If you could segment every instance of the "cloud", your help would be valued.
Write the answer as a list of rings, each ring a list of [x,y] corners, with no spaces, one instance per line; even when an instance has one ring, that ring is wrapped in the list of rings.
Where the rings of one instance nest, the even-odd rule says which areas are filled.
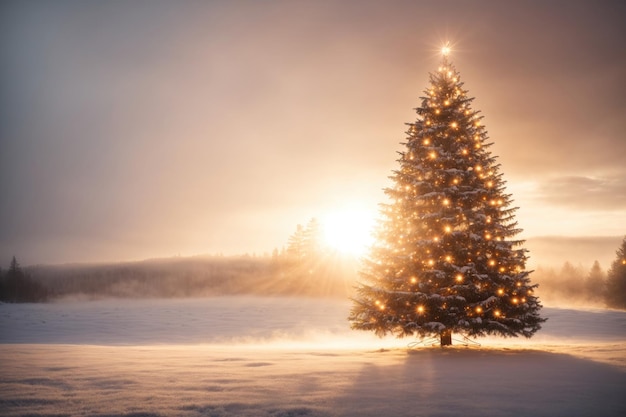
[[[568,261],[576,265],[581,265],[586,268],[590,268],[594,261],[598,260],[603,268],[608,268],[616,257],[615,253],[621,242],[624,236],[580,236],[576,237],[562,236],[539,236],[529,238],[523,246],[530,251],[530,258],[529,263],[530,267],[543,266],[560,267],[564,262]]]
[[[587,176],[564,176],[545,180],[539,184],[537,191],[538,200],[551,204],[565,206],[573,209],[582,210],[607,211],[620,211],[626,209],[626,176],[605,176],[601,177]]]
[[[406,126],[438,60],[433,49],[447,30],[458,47],[453,58],[484,117],[507,181],[532,181],[541,202],[576,207],[623,207],[623,156],[626,152],[623,75],[626,57],[615,52],[624,36],[623,5],[609,2],[602,8],[580,2],[567,9],[544,2],[518,4],[443,2],[426,5],[401,0],[393,9],[379,2],[363,1],[358,8],[339,2],[207,2],[178,4],[133,2],[96,4],[70,1],[42,3],[0,2],[0,111],[0,250],[41,259],[43,251],[63,261],[113,257],[130,260],[154,250],[154,255],[183,252],[235,252],[272,250],[296,224],[319,214],[319,208],[354,200],[378,200],[394,163]],[[600,172],[613,174],[589,179],[605,181],[598,187],[566,178]]]

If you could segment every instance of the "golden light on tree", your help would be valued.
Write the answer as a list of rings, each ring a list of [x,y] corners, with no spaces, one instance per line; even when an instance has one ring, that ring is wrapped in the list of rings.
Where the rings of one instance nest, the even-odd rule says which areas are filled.
[[[494,335],[531,337],[541,326],[540,303],[532,293],[533,285],[525,268],[526,251],[515,237],[520,231],[514,219],[515,207],[511,207],[511,196],[505,193],[505,184],[495,157],[489,151],[490,142],[479,112],[471,109],[471,101],[458,72],[448,60],[450,49],[446,44],[438,71],[430,74],[430,85],[426,90],[414,122],[410,123],[397,169],[392,177],[393,185],[384,190],[389,199],[381,211],[382,219],[376,231],[376,238],[361,274],[362,280],[349,318],[354,329],[374,331],[378,336],[390,333],[399,337],[412,335],[439,336],[442,345],[451,344],[451,332],[474,336]]]

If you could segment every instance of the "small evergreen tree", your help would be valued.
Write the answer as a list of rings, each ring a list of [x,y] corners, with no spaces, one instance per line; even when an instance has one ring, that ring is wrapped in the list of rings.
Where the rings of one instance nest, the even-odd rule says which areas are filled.
[[[322,233],[320,225],[316,218],[311,218],[305,228],[300,224],[298,224],[295,232],[288,239],[287,253],[292,259],[301,260],[313,260],[319,257],[322,251]]]
[[[7,272],[4,277],[2,300],[9,302],[18,302],[20,298],[20,289],[22,282],[24,278],[24,274],[15,256],[13,256]]]
[[[520,247],[524,242],[513,238],[520,232],[514,219],[515,208],[511,207],[511,196],[505,192],[505,184],[495,157],[488,150],[490,143],[478,112],[471,108],[472,99],[464,88],[459,74],[444,54],[439,70],[430,75],[430,87],[426,90],[415,122],[409,124],[405,149],[399,153],[399,167],[391,177],[395,185],[384,190],[392,202],[384,205],[376,242],[361,274],[364,282],[359,285],[349,319],[353,329],[372,331],[381,336],[390,333],[399,337],[412,335],[439,336],[441,345],[451,344],[451,333],[456,332],[470,336],[497,335],[531,337],[545,320],[539,316],[540,304],[525,268],[526,250]]]
[[[288,239],[286,254],[291,258],[296,260],[303,259],[305,256],[306,235],[304,227],[300,224],[296,225],[296,230]]]
[[[319,258],[323,251],[322,242],[322,229],[319,222],[316,218],[311,218],[307,224],[305,231],[305,250],[308,257],[312,259]]]
[[[13,256],[8,270],[2,277],[0,285],[0,301],[10,302],[14,303],[19,302],[36,302],[45,301],[48,297],[48,290],[40,283],[34,280],[27,274],[23,271],[15,256]]]
[[[604,273],[597,259],[593,264],[585,281],[585,285],[586,293],[588,299],[594,301],[598,301],[602,300],[605,296],[606,289],[605,287],[606,285]]]
[[[566,261],[563,265],[559,273],[557,283],[557,288],[562,295],[564,297],[568,299],[584,298],[585,286],[585,272],[582,266],[575,267],[571,262]]]
[[[610,307],[626,309],[626,236],[621,245],[616,252],[616,258],[613,262],[607,274],[607,283],[606,303]]]

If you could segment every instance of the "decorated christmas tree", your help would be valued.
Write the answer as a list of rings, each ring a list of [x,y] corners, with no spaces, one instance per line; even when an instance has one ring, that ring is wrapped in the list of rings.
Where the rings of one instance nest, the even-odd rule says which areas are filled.
[[[452,333],[459,333],[467,337],[491,335],[531,337],[541,327],[540,306],[526,268],[527,252],[522,246],[524,241],[514,238],[520,231],[515,220],[511,196],[505,192],[505,183],[495,156],[489,152],[490,143],[479,112],[471,108],[472,101],[456,69],[448,60],[449,49],[444,48],[441,64],[436,72],[430,74],[430,84],[418,108],[415,122],[409,123],[405,147],[399,154],[399,167],[392,176],[393,185],[385,190],[390,202],[381,206],[381,221],[376,232],[376,241],[365,263],[349,320],[353,329],[372,331],[379,335],[393,334],[399,337],[414,335],[439,337],[441,345],[452,344]]]

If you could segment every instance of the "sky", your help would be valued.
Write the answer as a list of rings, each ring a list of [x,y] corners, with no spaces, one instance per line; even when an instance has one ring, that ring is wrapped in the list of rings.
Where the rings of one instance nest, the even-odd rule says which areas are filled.
[[[605,240],[618,243],[626,233],[626,56],[626,4],[620,1],[184,1],[5,1],[0,1],[0,261],[4,268],[14,254],[23,264],[118,261],[182,255],[264,253],[284,246],[297,224],[338,213],[376,212],[405,137],[406,123],[413,121],[430,73],[437,69],[441,44],[451,42],[451,58],[483,118],[515,205],[522,238]]]

